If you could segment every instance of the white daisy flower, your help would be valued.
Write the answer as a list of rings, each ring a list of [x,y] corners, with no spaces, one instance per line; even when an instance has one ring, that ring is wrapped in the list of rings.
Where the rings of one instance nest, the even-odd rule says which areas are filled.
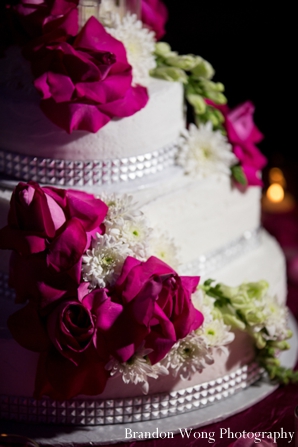
[[[108,194],[103,193],[98,197],[107,204],[108,208],[108,212],[105,220],[105,224],[107,228],[115,227],[123,225],[123,221],[133,221],[140,218],[143,218],[143,213],[140,211],[138,203],[133,201],[134,200],[132,195],[122,194],[124,195],[118,195],[114,193]]]
[[[96,238],[93,239],[91,249],[87,250],[82,259],[83,261],[82,266],[83,280],[89,282],[93,288],[98,287],[104,287],[109,284],[112,285],[115,283],[121,272],[125,259],[133,254],[132,250],[120,240],[116,230],[114,230],[114,234],[107,234],[101,235],[97,233]]]
[[[143,261],[147,260],[148,256],[148,241],[152,230],[148,226],[143,219],[132,221],[125,221],[121,229],[120,235],[124,243],[126,243],[133,252],[135,257]]]
[[[136,385],[140,384],[141,387],[144,394],[147,394],[149,390],[149,386],[148,379],[150,377],[156,379],[161,375],[167,375],[168,371],[163,365],[159,364],[151,365],[149,360],[146,358],[151,351],[152,353],[152,349],[145,349],[143,346],[128,362],[122,363],[118,362],[115,358],[111,359],[105,367],[110,373],[111,376],[118,374],[122,376],[123,381],[125,384],[132,383]]]
[[[285,307],[278,304],[276,297],[271,297],[267,293],[263,299],[264,306],[263,311],[265,319],[263,327],[264,326],[268,334],[263,337],[272,340],[281,341],[287,339],[288,329],[287,321],[288,319],[288,309]]]
[[[219,131],[214,131],[211,122],[207,122],[206,124],[202,124],[199,128],[193,124],[190,125],[188,133],[186,132],[183,140],[180,154],[178,156],[178,162],[184,169],[186,174],[196,174],[205,177],[209,176],[212,174],[221,174],[230,175],[230,167],[238,161],[232,151],[232,147],[225,136]]]
[[[182,380],[189,380],[194,372],[202,372],[206,365],[211,365],[214,361],[212,356],[212,352],[208,345],[204,336],[193,332],[186,336],[186,337],[175,344],[167,355],[161,362],[173,375],[175,377],[179,376]]]
[[[205,336],[209,346],[214,347],[220,348],[232,342],[235,338],[235,334],[230,331],[230,327],[224,324],[223,320],[218,319],[202,325],[202,330]]]
[[[149,72],[156,67],[156,63],[154,54],[155,48],[155,34],[144,27],[141,21],[137,19],[136,15],[127,14],[121,21],[120,16],[115,16],[113,23],[110,23],[110,27],[106,28],[107,32],[123,43],[127,53],[127,58],[129,63],[132,67],[133,77],[133,83],[146,86],[148,84],[150,77]]]
[[[174,243],[174,239],[169,237],[166,233],[159,234],[161,235],[156,235],[150,239],[149,243],[149,247],[150,255],[155,256],[171,266],[174,270],[178,269],[180,264],[178,256],[178,250]]]

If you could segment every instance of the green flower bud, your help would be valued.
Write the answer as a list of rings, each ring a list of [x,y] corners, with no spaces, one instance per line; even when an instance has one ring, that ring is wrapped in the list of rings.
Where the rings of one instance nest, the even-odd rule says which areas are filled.
[[[233,297],[237,295],[239,291],[239,287],[232,287],[222,284],[220,284],[220,290],[222,291],[223,295],[227,297],[228,298],[233,299]],[[213,108],[208,108],[208,112],[209,114],[212,110],[213,112]]]
[[[282,351],[285,350],[291,349],[290,348],[290,344],[285,341],[275,341],[277,342],[273,342],[272,345],[275,348]]]
[[[198,115],[205,113],[206,109],[206,104],[202,96],[194,94],[188,94],[187,97],[188,102],[194,107],[196,114],[200,114]]]
[[[184,83],[187,83],[187,76],[184,72],[184,71],[178,68],[165,66],[160,66],[151,71],[150,74],[151,76],[155,77],[169,81],[176,81]]]
[[[278,366],[280,365],[280,362],[278,358],[266,358],[265,360],[267,365]]]
[[[287,330],[286,339],[292,338],[291,337],[293,336],[293,332],[289,329]]]
[[[254,298],[261,299],[267,291],[269,287],[269,285],[265,280],[261,280],[261,281],[254,283],[248,283],[241,286],[241,287],[245,287],[250,298]]]
[[[166,57],[172,53],[171,50],[171,48],[169,44],[165,42],[157,42],[155,45],[155,54],[162,57]]]
[[[219,92],[223,92],[225,89],[224,85],[221,83],[219,82],[214,84],[217,91]]]
[[[250,326],[254,326],[254,325],[262,323],[264,320],[264,316],[262,312],[256,310],[252,310],[250,309],[246,311],[244,311],[245,318]]]
[[[221,92],[213,91],[210,90],[206,92],[206,97],[208,98],[217,104],[218,104],[222,105],[227,103],[227,99]]]
[[[237,307],[237,308],[241,308],[244,306],[250,306],[251,308],[252,303],[247,294],[243,291],[239,290],[237,294],[236,294],[231,298],[233,305]]]
[[[166,63],[171,66],[172,66],[188,71],[195,67],[197,65],[198,61],[198,57],[195,56],[190,54],[191,55],[185,55],[169,56],[171,57],[166,56]]]
[[[256,346],[258,349],[262,349],[266,346],[266,342],[263,337],[261,333],[259,332],[260,333],[255,333],[253,334],[255,341]]]
[[[234,328],[240,329],[241,330],[245,330],[245,325],[241,320],[237,318],[237,316],[229,314],[224,314],[223,317],[224,323]]]
[[[214,76],[215,72],[211,64],[202,58],[199,60],[197,64],[191,71],[194,76],[198,78],[203,77],[201,78],[210,79]]]

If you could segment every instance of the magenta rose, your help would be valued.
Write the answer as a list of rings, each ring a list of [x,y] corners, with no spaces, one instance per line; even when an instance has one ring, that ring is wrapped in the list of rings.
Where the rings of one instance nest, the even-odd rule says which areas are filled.
[[[156,38],[158,41],[164,36],[165,32],[165,25],[167,21],[168,17],[168,12],[166,7],[164,3],[160,0],[142,0],[141,5],[141,18],[143,23],[148,26],[151,30],[155,32]]]
[[[226,127],[228,138],[232,145],[234,153],[240,162],[246,176],[249,185],[257,185],[262,186],[262,182],[259,176],[259,171],[263,169],[267,162],[266,158],[262,154],[256,146],[263,138],[263,136],[255,125],[253,121],[254,105],[248,101],[229,111],[226,117],[225,127]]]
[[[127,60],[125,48],[122,43],[107,33],[103,26],[92,16],[76,37],[73,43],[63,41],[45,45],[42,50],[42,57],[32,59],[32,65],[35,78],[35,86],[42,96],[41,107],[46,116],[54,123],[68,132],[78,129],[92,132],[96,132],[114,117],[120,118],[132,115],[145,106],[148,100],[147,90],[143,87],[139,86],[132,87],[132,69]]]
[[[78,4],[78,0],[46,0],[42,1],[22,0],[13,7],[8,6],[11,10],[13,12],[15,25],[19,27],[22,31],[23,37],[23,45],[33,39],[40,39],[43,35],[43,39],[48,42],[53,42],[56,30],[60,36],[75,36],[78,31],[78,12],[77,8]]]
[[[92,341],[95,331],[94,322],[90,311],[79,302],[75,301],[66,301],[58,305],[52,313],[48,316],[47,327],[48,333],[52,342],[56,348],[62,355],[70,360],[75,364],[79,364],[79,358],[81,353],[86,350]]]
[[[242,104],[231,110],[226,106],[217,105],[210,100],[206,100],[207,103],[220,110],[225,119],[224,125],[227,133],[228,140],[232,145],[234,153],[238,159],[246,177],[248,185],[255,185],[262,186],[263,184],[260,175],[260,171],[263,169],[267,162],[266,158],[260,151],[256,145],[258,143],[263,139],[263,136],[254,123],[253,118],[253,114],[255,109],[253,104],[249,101]]]
[[[47,313],[40,312],[39,306],[35,303],[30,302],[24,307],[8,318],[8,326],[13,336],[18,343],[25,348],[33,351],[40,352],[39,366],[37,370],[35,396],[47,395],[53,398],[66,399],[79,394],[95,395],[101,393],[104,388],[109,375],[105,367],[109,355],[100,356],[99,351],[96,347],[97,340],[96,332],[101,325],[103,330],[107,330],[108,321],[113,322],[118,313],[113,311],[113,306],[119,311],[119,305],[113,304],[102,290],[102,299],[97,300],[94,309],[90,310],[88,306],[84,306],[78,298],[87,293],[88,283],[83,283],[78,288],[75,295],[69,299],[59,301],[55,307],[49,307]],[[96,320],[96,315],[99,311],[101,323]]]
[[[144,263],[129,256],[125,262],[120,276],[117,281],[112,299],[123,306],[123,311],[115,323],[115,333],[110,333],[110,343],[114,345],[112,350],[120,361],[126,361],[135,353],[145,340],[145,348],[153,349],[149,355],[150,361],[154,364],[163,358],[177,341],[199,327],[203,321],[203,315],[192,305],[191,295],[195,290],[199,281],[199,277],[181,277],[169,266],[155,257],[151,257]]]
[[[80,281],[81,269],[81,257],[90,244],[92,235],[97,232],[102,233],[103,228],[102,224],[107,212],[108,207],[105,203],[91,195],[80,191],[66,190],[48,187],[41,187],[35,182],[24,183],[20,182],[12,194],[7,226],[0,230],[0,248],[14,250],[15,254],[12,257],[10,269],[10,283],[16,287],[18,300],[23,301],[27,299],[42,299],[42,306],[64,295],[70,283],[78,285]],[[72,293],[73,285],[70,289]]]

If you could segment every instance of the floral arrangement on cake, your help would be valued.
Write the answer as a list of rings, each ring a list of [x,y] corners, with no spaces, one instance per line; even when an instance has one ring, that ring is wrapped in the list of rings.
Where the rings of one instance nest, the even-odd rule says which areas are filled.
[[[253,122],[254,105],[249,101],[231,110],[226,104],[228,99],[223,95],[224,87],[222,83],[212,81],[215,72],[210,63],[199,56],[190,54],[186,55],[180,55],[176,52],[172,51],[170,45],[164,42],[157,42],[155,48],[157,67],[150,72],[152,76],[170,81],[179,81],[184,84],[186,100],[194,110],[195,124],[190,124],[189,131],[184,133],[181,146],[182,150],[178,155],[178,163],[183,166],[187,174],[192,173],[208,176],[212,173],[232,175],[235,182],[239,185],[247,186],[262,185],[260,173],[267,161],[256,146],[264,137]]]
[[[247,102],[231,110],[227,105],[223,83],[211,81],[215,72],[210,63],[195,54],[181,55],[171,50],[168,43],[157,41],[164,35],[167,18],[167,9],[161,0],[141,0],[141,21],[134,15],[128,14],[121,18],[114,12],[101,18],[101,24],[96,17],[90,17],[79,30],[80,1],[46,0],[36,3],[29,3],[25,0],[21,0],[15,5],[7,4],[9,31],[14,30],[14,39],[22,48],[23,55],[30,62],[35,86],[41,97],[40,107],[49,120],[70,133],[77,129],[95,133],[111,120],[131,116],[146,106],[148,99],[147,86],[150,82],[150,76],[170,81],[182,82],[185,89],[185,98],[194,111],[195,124],[191,124],[181,137],[177,161],[183,168],[186,174],[194,174],[204,177],[214,174],[229,175],[238,186],[262,185],[260,172],[267,162],[256,145],[264,138],[253,122],[254,104]]]
[[[188,380],[195,371],[200,372],[213,361],[214,351],[222,352],[234,338],[233,328],[245,331],[252,335],[262,365],[274,376],[286,380],[294,378],[293,373],[283,372],[277,362],[276,351],[288,348],[287,311],[268,295],[266,283],[244,284],[237,288],[231,288],[208,281],[198,288],[199,276],[180,276],[170,265],[155,256],[155,242],[144,216],[130,197],[113,195],[97,198],[85,192],[40,186],[32,181],[28,183],[19,183],[13,192],[7,226],[0,230],[0,248],[13,250],[10,262],[10,286],[16,290],[16,302],[24,305],[8,319],[8,326],[15,340],[24,348],[40,353],[35,385],[35,397],[46,395],[56,399],[67,399],[80,394],[94,395],[101,394],[111,376],[120,375],[125,383],[139,384],[146,394],[149,389],[149,381],[168,374]],[[169,248],[169,259],[176,260]],[[164,260],[168,252],[164,249]]]

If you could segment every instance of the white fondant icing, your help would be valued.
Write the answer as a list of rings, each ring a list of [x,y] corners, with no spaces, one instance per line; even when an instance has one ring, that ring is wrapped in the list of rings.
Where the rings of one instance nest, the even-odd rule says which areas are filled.
[[[276,294],[280,303],[284,303],[286,299],[285,261],[281,249],[273,238],[263,231],[262,236],[262,244],[256,249],[231,263],[222,269],[213,272],[212,277],[217,281],[221,281],[228,285],[238,285],[244,281],[256,281],[263,278],[270,283],[270,294]],[[4,377],[0,384],[0,394],[32,396],[34,385],[35,370],[38,359],[38,354],[29,351],[19,346],[5,330],[5,338],[0,336],[0,356],[3,361],[0,364],[0,377]],[[246,334],[238,333],[234,342],[228,346],[229,355],[215,353],[215,363],[204,370],[202,374],[196,373],[190,381],[185,381],[167,376],[154,380],[150,380],[150,392],[154,393],[176,389],[182,389],[197,383],[201,383],[220,377],[233,371],[252,360],[254,356],[250,339]],[[108,382],[107,387],[101,398],[123,397],[140,395],[141,393],[138,387],[124,385],[121,378],[115,378]],[[0,325],[4,326],[7,315],[18,308],[3,298],[0,302],[3,320]],[[201,278],[202,282],[208,278]]]
[[[96,133],[91,133],[83,131],[75,131],[70,135],[49,121],[40,110],[38,93],[32,86],[27,61],[22,60],[23,67],[18,67],[17,62],[18,58],[16,49],[12,49],[8,54],[7,59],[0,60],[0,73],[3,68],[4,73],[0,80],[0,147],[5,150],[43,157],[76,160],[110,159],[142,155],[162,148],[170,144],[175,143],[181,131],[185,126],[183,111],[183,86],[177,82],[169,82],[152,78],[148,86],[149,101],[146,107],[130,117],[122,119],[114,119]],[[9,77],[9,72],[13,73],[13,83]],[[11,64],[11,71],[6,67]]]

